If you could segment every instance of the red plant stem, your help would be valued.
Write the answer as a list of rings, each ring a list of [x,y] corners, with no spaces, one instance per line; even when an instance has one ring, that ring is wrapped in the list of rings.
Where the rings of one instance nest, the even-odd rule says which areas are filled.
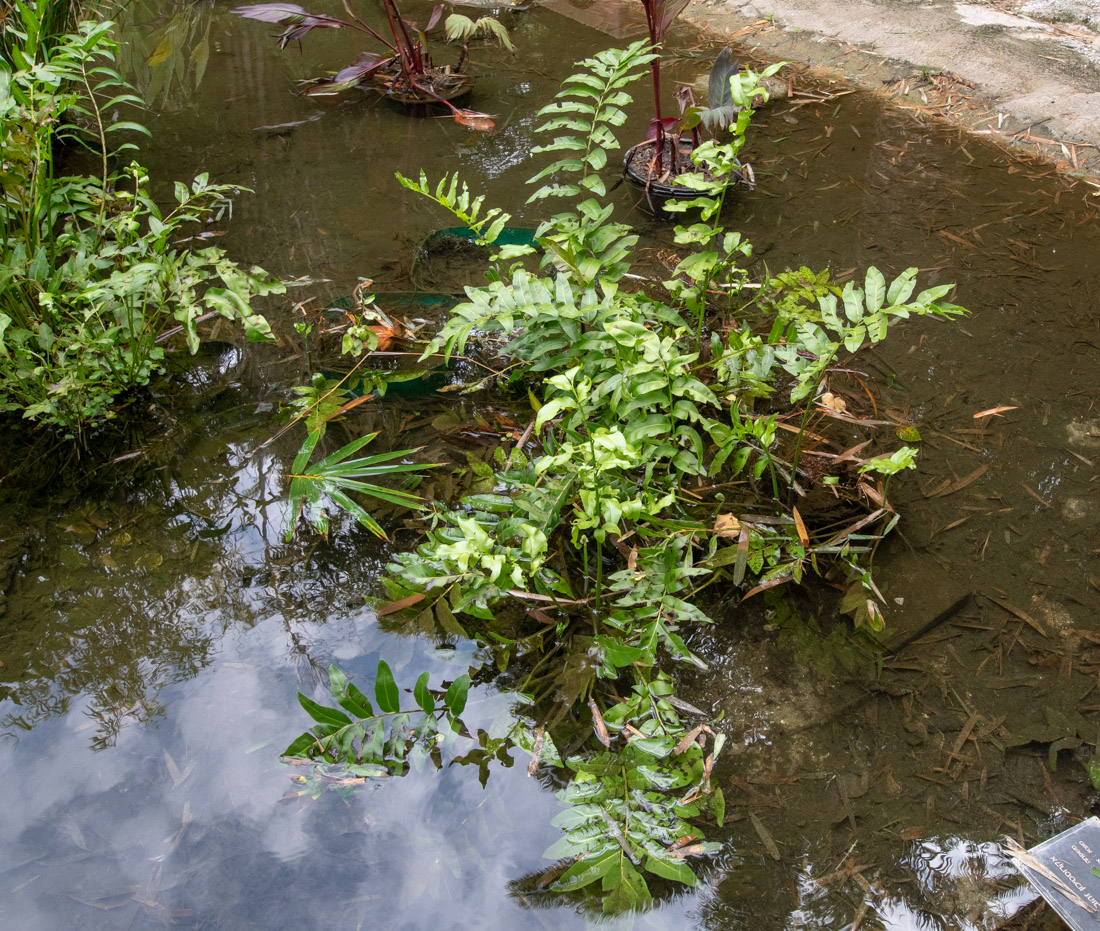
[[[663,162],[665,142],[665,135],[660,102],[660,66],[658,57],[651,64],[652,82],[653,86],[656,134],[655,139],[655,152],[657,159],[658,173]]]
[[[413,57],[414,65],[418,74],[424,73],[424,63],[421,46],[419,42],[413,42],[408,32],[407,25],[396,8],[394,0],[387,0],[395,9],[397,21],[405,40],[408,44]]]
[[[655,143],[654,147],[658,174],[663,163],[665,136],[661,110],[660,93],[660,69],[661,59],[659,55],[650,63],[653,92],[656,127]],[[657,35],[658,29],[651,3],[643,2],[651,45],[655,50],[663,37]]]
[[[353,21],[345,24],[364,33],[368,34],[394,52],[398,51],[396,47],[360,19],[354,12],[350,6],[348,0],[343,0],[343,4],[344,8]]]
[[[421,73],[422,69],[417,68],[413,59],[414,46],[409,37],[403,21],[392,0],[380,0],[386,13],[389,24],[394,37],[405,74],[410,76]]]
[[[659,58],[655,58],[651,64],[651,69],[654,103],[655,117],[659,123],[662,119],[662,115],[660,101],[660,62]]]

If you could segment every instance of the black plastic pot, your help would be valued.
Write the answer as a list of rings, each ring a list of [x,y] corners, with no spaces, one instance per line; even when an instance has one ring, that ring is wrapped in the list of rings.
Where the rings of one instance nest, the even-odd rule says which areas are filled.
[[[644,193],[643,201],[653,213],[659,216],[665,215],[662,207],[667,202],[680,199],[689,199],[700,196],[700,192],[690,188],[651,181],[632,169],[631,164],[634,156],[640,149],[651,148],[656,144],[652,139],[629,148],[624,157],[624,176]],[[735,173],[734,183],[747,185],[751,189],[753,185],[751,170],[748,166],[742,166],[742,170]]]

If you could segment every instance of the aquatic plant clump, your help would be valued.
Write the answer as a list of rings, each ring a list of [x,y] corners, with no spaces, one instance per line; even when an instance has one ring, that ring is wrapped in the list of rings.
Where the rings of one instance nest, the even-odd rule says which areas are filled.
[[[303,93],[310,95],[331,95],[359,86],[371,88],[391,98],[410,105],[439,103],[449,108],[456,121],[475,129],[492,129],[494,124],[489,115],[457,107],[449,101],[468,92],[474,83],[471,76],[462,70],[467,58],[467,42],[479,38],[489,38],[512,50],[511,42],[506,29],[492,17],[482,17],[475,21],[455,13],[449,16],[444,26],[448,40],[463,42],[462,53],[454,66],[434,64],[429,51],[427,36],[440,22],[445,4],[437,4],[423,29],[404,18],[394,0],[379,0],[387,22],[389,37],[382,34],[360,17],[345,0],[346,20],[323,14],[310,13],[297,4],[282,2],[264,3],[238,7],[231,11],[242,17],[286,26],[285,31],[277,37],[281,49],[293,41],[299,41],[314,29],[343,28],[361,33],[383,46],[386,52],[362,51],[354,63],[342,69],[333,76],[309,82]]]
[[[587,59],[543,114],[554,140],[538,150],[562,155],[531,180],[545,182],[530,199],[566,198],[573,206],[541,223],[533,246],[496,243],[509,215],[484,206],[456,176],[398,180],[457,216],[482,244],[494,248],[486,286],[471,289],[427,347],[423,358],[491,352],[533,402],[532,421],[522,440],[498,458],[493,490],[433,508],[422,544],[392,558],[386,584],[394,601],[383,613],[416,612],[417,622],[476,639],[518,659],[529,671],[518,692],[522,709],[507,739],[532,753],[531,766],[563,767],[570,776],[558,796],[568,807],[554,820],[564,834],[545,854],[560,861],[537,886],[554,895],[598,887],[603,911],[616,913],[648,907],[653,879],[696,883],[687,859],[719,848],[703,839],[707,824],[723,824],[725,800],[711,777],[725,738],[704,712],[678,699],[666,660],[706,666],[683,639],[691,626],[710,623],[701,591],[719,580],[745,597],[818,573],[847,592],[837,607],[868,628],[882,628],[884,604],[868,568],[876,544],[899,520],[888,498],[890,476],[915,466],[916,449],[905,446],[863,459],[866,444],[829,454],[828,424],[853,425],[829,390],[830,371],[841,355],[884,340],[893,321],[915,315],[953,317],[966,311],[943,300],[952,285],[917,291],[915,268],[889,281],[875,268],[839,289],[824,273],[789,273],[755,284],[743,266],[752,246],[722,224],[722,206],[736,175],[740,135],[699,145],[679,182],[697,195],[665,208],[697,219],[675,228],[675,242],[687,250],[666,280],[654,279],[634,259],[639,236],[615,219],[602,175],[630,98],[625,89],[653,59],[646,43]],[[813,485],[831,492],[835,505],[819,516],[808,502]],[[542,271],[532,275],[518,259],[537,254]],[[801,464],[810,443],[816,445],[813,471]],[[743,73],[730,78],[743,88],[756,79]]]
[[[178,330],[192,354],[200,347],[199,321],[217,314],[238,324],[250,340],[270,339],[269,323],[250,306],[254,296],[282,292],[284,286],[257,267],[246,272],[217,248],[179,248],[186,228],[227,217],[237,188],[211,183],[204,173],[189,184],[175,183],[173,207],[164,209],[151,197],[148,173],[136,161],[117,171],[112,166],[120,156],[137,148],[131,141],[114,142],[125,133],[148,133],[141,125],[117,118],[119,108],[142,103],[113,66],[112,23],[80,22],[79,31],[44,43],[37,25],[41,9],[17,4],[25,28],[6,27],[19,44],[10,63],[0,59],[0,282],[0,411],[10,411],[81,437],[89,427],[115,416],[115,399],[128,390],[145,386],[162,368],[168,329]],[[54,152],[62,141],[87,147],[99,163],[99,176],[62,177]]]

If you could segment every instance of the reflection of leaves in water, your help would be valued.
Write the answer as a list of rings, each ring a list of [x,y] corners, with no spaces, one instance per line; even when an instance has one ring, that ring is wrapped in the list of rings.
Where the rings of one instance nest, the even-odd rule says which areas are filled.
[[[847,674],[873,670],[880,651],[868,635],[861,628],[853,632],[842,624],[834,624],[826,634],[809,607],[800,608],[797,596],[787,592],[770,591],[764,594],[768,607],[768,627],[777,629],[779,644],[790,651],[795,666],[812,668],[825,677],[831,677],[841,670]]]
[[[168,0],[167,4],[148,0],[137,0],[120,8],[117,14],[117,32],[121,70],[130,76],[146,103],[174,109],[202,84],[210,55],[210,36],[213,4],[202,0]]]
[[[20,582],[10,590],[0,645],[3,707],[0,711],[0,736],[15,739],[47,720],[78,710],[88,723],[73,722],[95,751],[113,746],[123,727],[152,720],[164,712],[160,692],[170,684],[191,679],[209,665],[220,624],[235,618],[249,619],[255,614],[249,587],[242,584],[232,552],[237,536],[208,532],[232,503],[207,502],[200,516],[177,501],[173,510],[155,505],[154,516],[135,515],[128,505],[83,507],[79,512],[24,516],[25,523],[55,526],[68,545],[37,546],[20,566]],[[7,521],[0,533],[12,532]]]
[[[129,604],[125,589],[91,589],[79,606],[63,603],[31,625],[13,615],[6,651],[7,657],[22,655],[29,663],[21,675],[9,663],[4,672],[20,677],[11,684],[9,697],[15,707],[0,720],[0,733],[12,737],[51,717],[70,711],[77,696],[87,696],[83,713],[94,727],[91,745],[96,751],[113,746],[122,727],[131,722],[146,722],[164,710],[157,696],[163,686],[174,680],[190,678],[208,663],[213,638],[179,606],[161,602],[156,608],[144,603]],[[119,611],[101,612],[95,608],[106,600],[119,604]]]

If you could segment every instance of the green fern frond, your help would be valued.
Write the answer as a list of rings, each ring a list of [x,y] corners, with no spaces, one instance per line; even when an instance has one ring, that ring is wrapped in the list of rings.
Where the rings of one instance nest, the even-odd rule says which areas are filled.
[[[493,244],[510,220],[512,216],[496,207],[491,208],[480,216],[485,196],[472,197],[466,182],[460,180],[458,174],[444,174],[433,190],[423,169],[418,180],[408,179],[398,172],[396,178],[402,186],[432,200],[449,211],[477,236],[477,245],[487,246]]]
[[[581,175],[578,183],[564,183],[559,180],[541,187],[529,198],[530,202],[550,197],[567,196],[575,197],[590,192],[602,197],[606,195],[606,187],[598,174],[608,163],[608,152],[621,147],[611,127],[622,126],[627,117],[624,108],[632,98],[623,88],[645,74],[644,68],[655,56],[646,42],[639,41],[624,49],[609,49],[577,64],[588,70],[571,75],[564,81],[555,103],[541,109],[538,116],[550,118],[535,131],[553,133],[568,131],[578,135],[557,135],[551,143],[534,148],[533,153],[554,152],[574,153],[547,166],[530,179],[529,183],[565,173]]]
[[[322,499],[325,495],[354,517],[360,524],[380,538],[387,539],[385,532],[366,510],[349,496],[348,492],[355,492],[400,506],[417,507],[422,499],[410,493],[360,481],[364,478],[416,471],[436,464],[414,464],[393,462],[419,451],[415,449],[398,450],[353,460],[348,458],[374,439],[378,433],[368,434],[353,441],[311,466],[309,461],[321,436],[320,429],[310,433],[297,454],[288,477],[291,481],[288,496],[292,508],[285,535],[287,543],[292,539],[306,506],[309,505],[309,519],[319,533],[327,536],[329,523]]]

